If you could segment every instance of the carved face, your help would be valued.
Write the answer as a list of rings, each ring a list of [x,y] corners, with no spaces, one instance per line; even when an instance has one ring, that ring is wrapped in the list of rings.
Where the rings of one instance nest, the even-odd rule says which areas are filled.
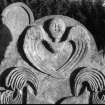
[[[39,65],[43,68],[42,70],[43,72],[44,68],[45,68],[50,71],[55,71],[61,67],[68,59],[72,52],[72,46],[67,42],[60,43],[58,42],[59,43],[54,42],[56,43],[51,43],[49,40],[47,43],[47,39],[48,38],[44,37],[48,35],[46,34],[44,28],[42,32],[42,29],[40,29],[40,26],[36,31],[35,27],[37,26],[33,26],[33,28],[30,28],[27,33],[25,39],[24,46],[24,50],[27,56],[32,63],[38,67]],[[36,41],[35,39],[38,37],[41,36],[39,40]],[[48,45],[48,49],[47,50],[46,45]],[[40,35],[41,34],[43,35]]]
[[[58,42],[62,36],[65,30],[66,26],[63,20],[59,18],[55,18],[51,23],[49,29],[50,27],[50,30],[53,36],[56,40]]]
[[[16,103],[14,104],[32,103],[36,104],[37,103],[59,103],[66,99],[65,103],[79,103],[88,103],[89,99],[94,103],[104,103],[105,101],[104,97],[105,89],[105,77],[103,71],[98,70],[101,66],[97,63],[92,63],[91,61],[94,54],[98,54],[95,42],[89,31],[81,24],[77,21],[73,19],[66,16],[61,15],[57,15],[47,16],[34,21],[34,17],[32,11],[25,4],[21,3],[15,3],[9,6],[2,12],[3,18],[3,23],[7,26],[11,33],[13,37],[13,42],[8,49],[6,53],[7,60],[3,62],[1,66],[0,81],[0,103],[5,104],[9,104]],[[10,60],[10,52],[13,60]],[[6,65],[8,61],[11,65]]]

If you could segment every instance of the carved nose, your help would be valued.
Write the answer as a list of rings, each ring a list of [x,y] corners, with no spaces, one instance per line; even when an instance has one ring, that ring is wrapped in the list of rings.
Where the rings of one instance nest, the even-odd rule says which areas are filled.
[[[64,21],[61,19],[59,19],[55,18],[52,22],[50,26],[50,30],[52,33],[53,37],[55,37],[57,42],[59,41],[65,30],[65,26],[66,28]]]

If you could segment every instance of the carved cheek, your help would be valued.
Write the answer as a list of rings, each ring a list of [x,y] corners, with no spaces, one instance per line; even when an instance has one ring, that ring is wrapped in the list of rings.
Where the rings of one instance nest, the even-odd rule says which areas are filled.
[[[65,30],[65,24],[63,20],[61,19],[56,19],[54,20],[53,20],[50,26],[50,30],[55,38],[57,39],[55,40],[59,40],[59,37],[60,39]]]

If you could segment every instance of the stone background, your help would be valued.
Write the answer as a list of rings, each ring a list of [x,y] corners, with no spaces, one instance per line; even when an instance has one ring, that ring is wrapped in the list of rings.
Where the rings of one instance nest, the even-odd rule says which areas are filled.
[[[57,15],[55,14],[61,15],[65,15],[73,18],[81,22],[92,34],[96,42],[99,51],[100,50],[105,49],[105,17],[105,13],[104,0],[0,0],[0,14],[2,13],[3,9],[9,5],[10,4],[15,2],[19,2],[19,1],[23,2],[29,6],[34,14],[35,19],[38,19],[44,16],[51,15]],[[1,18],[2,18],[0,15],[0,62],[1,62],[4,56],[5,52],[6,49],[9,44],[10,41],[12,40],[11,35],[9,31],[2,23]]]

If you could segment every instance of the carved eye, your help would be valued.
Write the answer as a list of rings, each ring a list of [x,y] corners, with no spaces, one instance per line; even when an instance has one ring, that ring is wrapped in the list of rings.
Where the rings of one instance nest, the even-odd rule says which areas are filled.
[[[58,18],[55,18],[51,23],[49,29],[50,27],[51,34],[52,32],[53,37],[55,37],[56,41],[59,41],[63,34],[65,30],[66,26],[63,20]]]

